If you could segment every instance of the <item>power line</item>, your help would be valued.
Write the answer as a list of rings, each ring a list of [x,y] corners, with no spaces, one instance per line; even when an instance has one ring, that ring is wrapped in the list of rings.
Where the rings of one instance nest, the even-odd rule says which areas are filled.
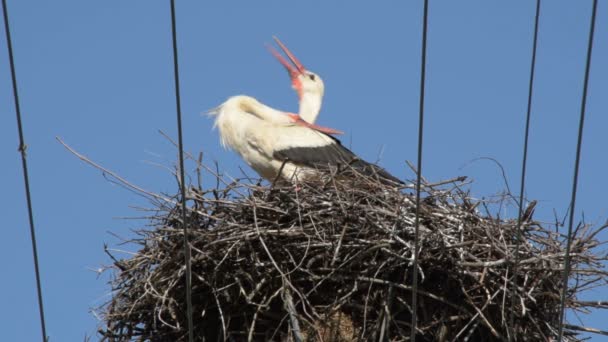
[[[176,22],[175,9],[175,1],[171,0],[171,19],[173,51],[175,87],[176,109],[177,116],[178,136],[179,159],[180,167],[180,179],[182,199],[181,203],[182,211],[183,242],[186,267],[186,296],[187,306],[188,334],[189,342],[193,342],[194,338],[191,285],[191,252],[189,247],[187,218],[186,209],[186,193],[184,163],[183,142],[182,126],[181,107],[179,80],[178,54],[177,43]]]
[[[521,230],[523,210],[523,206],[525,187],[525,181],[527,160],[529,135],[529,131],[531,112],[536,59],[538,31],[540,11],[540,6],[541,0],[537,0],[536,3],[533,44],[531,62],[529,82],[526,119],[524,138],[524,145],[522,161],[518,217],[517,226],[517,235],[515,245],[515,260],[513,268],[513,274],[514,284],[512,288],[511,305],[510,327],[514,328],[514,311],[515,301],[513,300],[515,292],[517,288],[517,269],[519,261],[519,252],[522,236]],[[509,335],[509,339],[512,339],[511,335]]]
[[[419,116],[418,139],[417,166],[416,208],[415,220],[414,243],[413,277],[412,292],[412,307],[411,330],[411,335],[410,340],[415,342],[416,338],[417,316],[417,298],[418,276],[418,260],[419,238],[419,225],[420,205],[421,189],[422,167],[423,124],[424,114],[424,98],[425,82],[426,60],[427,31],[428,13],[428,0],[424,0],[422,40],[421,57],[420,95],[419,104]]]
[[[46,327],[45,322],[41,281],[35,232],[33,209],[30,190],[27,161],[25,138],[24,136],[19,101],[16,75],[9,25],[8,12],[6,0],[2,0],[5,27],[5,31],[10,65],[15,109],[16,113],[20,144],[18,149],[21,155],[23,175],[25,188],[31,239],[34,262],[39,312],[42,336],[42,341],[47,341]]]
[[[595,24],[597,4],[597,0],[593,0],[593,2],[589,32],[587,53],[581,106],[577,143],[574,171],[572,189],[568,231],[564,269],[562,283],[562,289],[560,301],[560,312],[558,336],[558,341],[562,341],[563,331],[563,324],[565,307],[566,293],[568,289],[568,283],[570,264],[570,254],[572,238],[573,223],[575,210],[577,186],[578,180],[581,150],[583,134],[587,95],[589,77]]]

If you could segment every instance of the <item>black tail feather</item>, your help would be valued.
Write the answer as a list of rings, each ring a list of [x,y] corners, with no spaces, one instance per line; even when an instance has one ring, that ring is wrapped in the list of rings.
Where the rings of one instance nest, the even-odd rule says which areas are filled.
[[[372,164],[360,159],[356,159],[351,162],[350,165],[352,168],[364,175],[370,177],[375,178],[384,184],[389,185],[401,185],[405,183],[399,179],[388,172],[382,168],[374,164]]]
[[[341,172],[348,171],[349,168],[358,173],[374,178],[384,184],[397,186],[405,183],[382,168],[376,165],[361,159],[347,148],[343,146],[339,140],[334,137],[330,137],[335,143],[322,146],[308,147],[296,147],[280,150],[274,152],[274,157],[280,160],[293,162],[297,165],[309,167],[332,172],[338,171]]]

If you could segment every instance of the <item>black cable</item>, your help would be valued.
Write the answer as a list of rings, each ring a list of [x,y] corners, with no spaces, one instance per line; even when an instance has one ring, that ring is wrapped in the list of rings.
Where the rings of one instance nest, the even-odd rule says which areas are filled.
[[[570,267],[570,252],[571,248],[573,224],[575,209],[577,187],[579,171],[581,149],[582,143],[587,94],[593,43],[597,4],[597,0],[593,0],[591,19],[588,42],[588,44],[582,98],[581,101],[581,108],[578,133],[576,155],[575,160],[570,211],[565,260],[562,283],[562,290],[560,302],[560,313],[558,333],[558,337],[557,341],[561,341],[563,334],[563,324],[565,308],[566,293],[568,289],[568,283]]]
[[[515,243],[515,256],[513,270],[513,276],[514,286],[512,287],[511,306],[510,327],[514,328],[515,304],[514,300],[517,284],[517,269],[519,261],[519,252],[522,236],[521,230],[523,210],[523,206],[525,187],[525,180],[527,160],[528,149],[529,131],[531,112],[536,59],[537,47],[538,27],[540,12],[540,6],[541,0],[537,0],[536,3],[533,44],[531,62],[528,94],[526,120],[524,138],[524,144],[521,175],[518,218],[517,225],[517,235]],[[509,340],[511,340],[513,336],[509,335]]]
[[[172,36],[174,65],[176,108],[177,117],[178,135],[179,160],[180,164],[180,179],[182,198],[181,204],[182,208],[182,223],[184,239],[183,239],[186,269],[186,295],[187,307],[188,329],[189,342],[194,342],[193,316],[191,286],[191,252],[189,247],[187,218],[186,207],[186,189],[185,182],[184,159],[183,146],[182,127],[181,106],[179,82],[178,52],[177,45],[175,6],[174,0],[171,0],[171,14]]]
[[[21,154],[23,174],[25,188],[31,239],[36,281],[38,301],[42,338],[43,341],[47,341],[46,327],[45,322],[42,291],[37,248],[33,215],[33,209],[30,190],[26,156],[26,151],[27,147],[24,136],[19,101],[12,45],[10,34],[7,5],[5,0],[2,1],[5,27],[5,31],[10,65],[15,108],[20,142],[18,150]]]
[[[419,225],[420,205],[421,189],[422,167],[423,124],[424,114],[424,98],[425,82],[426,60],[427,31],[428,13],[428,0],[424,0],[423,21],[423,30],[421,54],[421,65],[420,88],[419,111],[418,144],[417,169],[416,205],[414,240],[413,280],[412,289],[412,307],[411,330],[411,335],[410,340],[415,342],[416,338],[417,320],[417,298],[418,276],[418,260],[419,238]]]

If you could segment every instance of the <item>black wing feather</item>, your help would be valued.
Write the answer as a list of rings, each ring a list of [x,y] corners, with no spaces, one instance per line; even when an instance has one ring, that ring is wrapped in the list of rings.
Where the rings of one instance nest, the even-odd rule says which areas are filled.
[[[378,177],[382,180],[398,184],[403,184],[403,182],[389,173],[381,167],[367,162],[361,159],[348,149],[341,144],[340,140],[330,136],[334,142],[324,146],[312,147],[297,147],[275,151],[273,156],[279,160],[292,162],[298,165],[308,167],[324,170],[339,168],[342,166],[348,166],[365,175]]]

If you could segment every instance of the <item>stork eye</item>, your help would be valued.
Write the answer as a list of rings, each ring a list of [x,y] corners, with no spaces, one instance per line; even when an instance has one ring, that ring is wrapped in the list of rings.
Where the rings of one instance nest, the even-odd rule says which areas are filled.
[[[309,78],[313,81],[315,81],[315,75],[313,74],[309,74]]]

